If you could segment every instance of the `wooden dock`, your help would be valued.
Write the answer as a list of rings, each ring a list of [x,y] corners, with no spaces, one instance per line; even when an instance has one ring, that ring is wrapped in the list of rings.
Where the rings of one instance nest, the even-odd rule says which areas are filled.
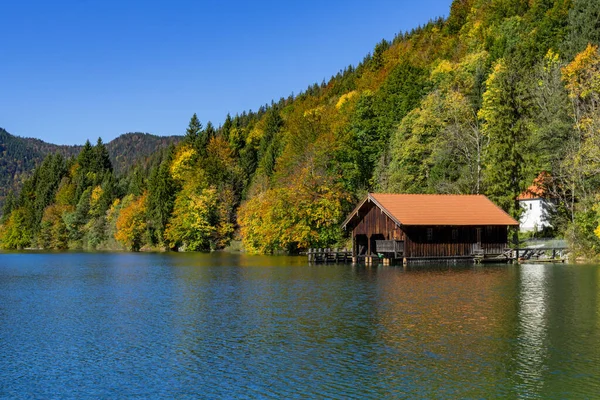
[[[530,247],[513,249],[513,259],[519,262],[565,262],[568,249],[565,245],[560,247]]]
[[[381,263],[384,265],[405,265],[409,263],[413,263],[471,261],[475,263],[500,263],[523,262],[566,262],[567,247],[547,247],[541,248],[537,247],[527,248],[505,248],[502,253],[496,253],[492,254],[484,251],[475,246],[472,255],[437,257],[403,257],[397,253],[393,255],[397,257],[386,256],[375,254],[368,255],[364,254],[353,256],[352,250],[346,248],[342,249],[336,248],[310,248],[307,252],[302,254],[307,255],[309,263],[320,263],[324,264],[337,263],[345,263],[373,265]]]
[[[326,248],[310,248],[307,253],[305,253],[308,257],[308,261],[312,263],[352,263],[352,251],[345,248],[341,249],[335,248],[336,249]]]

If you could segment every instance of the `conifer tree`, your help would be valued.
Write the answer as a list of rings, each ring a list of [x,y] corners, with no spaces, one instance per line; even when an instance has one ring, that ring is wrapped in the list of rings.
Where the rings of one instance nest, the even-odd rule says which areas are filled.
[[[518,218],[521,210],[517,198],[524,188],[524,169],[523,148],[526,138],[525,108],[523,105],[524,99],[516,69],[508,66],[505,60],[500,60],[496,65],[493,72],[487,80],[487,90],[484,94],[482,108],[479,112],[479,116],[483,121],[483,129],[489,138],[489,143],[485,165],[485,182],[487,186],[487,194],[506,211]]]
[[[567,40],[565,44],[566,50],[566,54],[570,59],[578,53],[584,50],[588,44],[596,45],[600,45],[600,2],[597,0],[573,0],[573,4],[569,12],[569,30]]]
[[[160,165],[152,170],[148,183],[148,212],[151,223],[150,229],[156,233],[152,237],[158,242],[162,242],[165,230],[172,213],[176,196],[179,188],[177,184],[170,174],[170,166],[174,149],[172,147],[167,156]]]
[[[258,158],[264,173],[268,176],[271,176],[274,170],[276,159],[279,154],[279,142],[278,133],[283,123],[278,111],[272,108],[267,112],[266,117],[264,132],[260,142],[258,153]]]
[[[2,218],[0,219],[0,223],[4,223],[9,217],[11,212],[16,208],[17,204],[17,200],[15,196],[13,190],[9,191],[4,201],[4,204],[2,212]]]
[[[194,113],[190,120],[188,127],[186,130],[185,138],[185,142],[191,145],[195,144],[203,128],[201,123],[198,118],[196,113]]]
[[[95,158],[93,147],[88,139],[86,141],[77,159],[79,163],[81,168],[88,170],[91,166]]]
[[[101,138],[99,137],[96,145],[93,149],[93,161],[92,170],[99,173],[108,172],[112,172],[112,165],[108,151]]]
[[[201,131],[195,142],[194,148],[202,160],[207,154],[207,148],[212,138],[216,137],[216,131],[212,123],[209,121],[207,124],[205,130]]]
[[[222,127],[221,128],[221,134],[224,140],[228,142],[229,142],[229,140],[230,132],[233,127],[233,122],[230,113],[228,113],[226,117],[225,121]]]

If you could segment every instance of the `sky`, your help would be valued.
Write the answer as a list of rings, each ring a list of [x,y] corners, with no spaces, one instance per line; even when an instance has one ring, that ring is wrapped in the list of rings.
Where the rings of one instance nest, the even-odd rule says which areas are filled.
[[[108,0],[38,1],[0,1],[1,30],[0,39],[0,126],[15,135],[38,138],[56,144],[79,144],[102,137],[105,143],[126,132],[146,132],[160,135],[183,134],[193,112],[205,123],[210,120],[217,126],[223,122],[227,113],[234,115],[303,91],[311,84],[326,80],[348,65],[356,65],[384,38],[390,40],[398,33],[409,30],[438,16],[447,16],[452,0],[332,0],[278,1]]]

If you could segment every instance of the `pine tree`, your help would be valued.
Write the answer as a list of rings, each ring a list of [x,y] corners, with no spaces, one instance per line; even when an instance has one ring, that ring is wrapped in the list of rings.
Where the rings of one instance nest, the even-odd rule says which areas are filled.
[[[206,149],[212,138],[216,137],[216,131],[212,123],[209,121],[205,129],[201,132],[197,138],[195,143],[194,148],[202,160],[206,155]]]
[[[231,115],[228,113],[226,117],[225,121],[222,127],[221,128],[221,134],[225,141],[229,142],[229,140],[230,132],[233,127],[233,123]]]
[[[82,169],[89,170],[95,158],[94,149],[89,140],[86,141],[77,159],[79,164]]]
[[[572,58],[578,53],[584,50],[588,44],[600,45],[600,2],[597,0],[573,0],[573,4],[569,12],[569,30],[567,39],[565,43],[567,57]]]
[[[283,121],[276,109],[272,108],[267,113],[266,118],[264,132],[260,142],[258,153],[258,158],[263,171],[267,176],[271,176],[274,170],[276,159],[279,154],[279,142],[278,133],[283,123]]]
[[[485,166],[485,181],[489,197],[513,216],[518,218],[521,211],[517,198],[525,187],[523,147],[526,142],[525,101],[524,94],[520,87],[520,80],[517,70],[514,66],[508,66],[504,60],[499,60],[487,81],[487,90],[484,94],[483,106],[479,113],[479,117],[484,121],[483,129],[490,139]]]
[[[198,118],[196,113],[194,113],[190,120],[186,133],[184,141],[189,144],[193,146],[196,142],[203,128],[201,123]]]
[[[101,138],[99,137],[96,145],[93,150],[93,156],[92,171],[99,173],[112,172],[112,165],[108,151]]]
[[[169,170],[172,158],[173,150],[172,148],[165,160],[157,167],[152,170],[148,183],[148,209],[149,219],[151,223],[150,229],[155,232],[154,239],[157,242],[162,242],[165,230],[172,213],[176,196],[179,189]]]
[[[9,191],[4,201],[4,204],[2,212],[2,218],[0,219],[0,223],[4,223],[9,217],[11,213],[17,206],[17,200],[15,196],[13,190]]]
[[[140,196],[146,188],[146,183],[144,177],[144,175],[141,170],[139,166],[136,166],[133,171],[129,176],[129,181],[127,187],[127,192],[136,196]],[[154,167],[152,171],[157,170]]]

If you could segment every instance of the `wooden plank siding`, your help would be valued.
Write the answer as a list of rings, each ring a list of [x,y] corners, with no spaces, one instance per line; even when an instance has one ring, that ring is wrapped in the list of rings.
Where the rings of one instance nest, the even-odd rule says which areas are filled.
[[[418,257],[456,257],[469,256],[473,255],[473,247],[474,243],[438,243],[434,244],[428,243],[405,242],[405,256],[409,258]],[[496,243],[492,244],[482,244],[482,247],[484,254],[489,255],[493,254],[497,255],[502,254],[506,247],[506,243]]]
[[[473,245],[479,243],[481,248],[485,254],[502,254],[507,242],[507,226],[501,226],[469,227],[458,226],[450,227],[445,226],[441,227],[417,226],[410,226],[406,227],[402,227],[407,237],[405,244],[405,257],[438,257],[469,256],[473,254]],[[478,242],[478,236],[482,241]],[[431,229],[430,233],[427,232]]]
[[[364,208],[368,208],[364,216],[361,215],[361,219],[353,230],[353,237],[360,235],[365,235],[368,237],[375,235],[383,235],[384,240],[404,240],[404,233],[401,229],[397,227],[395,222],[390,218],[379,208],[372,203]]]

